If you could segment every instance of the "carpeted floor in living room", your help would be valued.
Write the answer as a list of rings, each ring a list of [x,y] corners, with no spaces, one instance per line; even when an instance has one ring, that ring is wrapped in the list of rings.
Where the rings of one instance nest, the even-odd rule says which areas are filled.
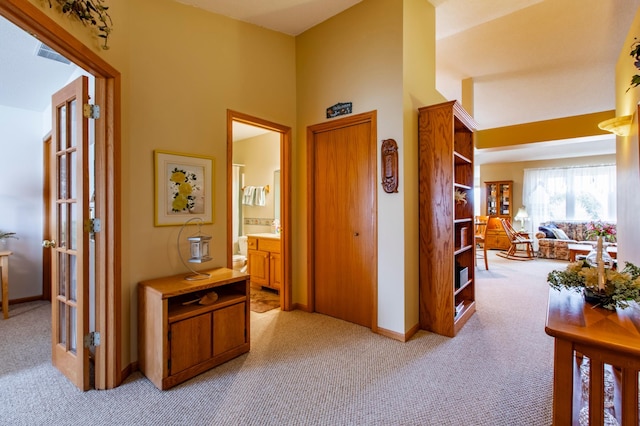
[[[548,287],[545,277],[550,270],[566,267],[566,262],[538,259],[527,262],[502,259],[490,252],[489,271],[477,267],[477,312],[454,339],[420,331],[406,344],[380,336],[363,327],[319,314],[273,309],[261,314],[251,312],[251,351],[167,391],[159,391],[139,371],[128,377],[122,385],[113,390],[80,392],[51,365],[50,332],[50,303],[34,302],[11,306],[11,318],[0,321],[0,423],[15,425],[280,425],[550,425],[552,406],[553,340],[544,331]]]

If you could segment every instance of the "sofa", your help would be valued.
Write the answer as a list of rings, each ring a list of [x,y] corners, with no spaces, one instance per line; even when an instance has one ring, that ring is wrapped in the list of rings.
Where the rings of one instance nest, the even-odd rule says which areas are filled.
[[[568,245],[575,243],[595,243],[596,236],[587,237],[588,226],[591,221],[550,221],[541,223],[535,235],[538,243],[538,257],[543,258],[552,259],[569,260],[569,250]],[[558,229],[563,232],[557,232]]]

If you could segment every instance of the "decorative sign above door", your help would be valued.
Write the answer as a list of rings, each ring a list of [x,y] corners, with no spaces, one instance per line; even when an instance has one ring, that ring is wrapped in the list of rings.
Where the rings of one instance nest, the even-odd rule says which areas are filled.
[[[326,118],[331,118],[343,115],[352,113],[352,102],[345,102],[343,103],[338,103],[332,106],[327,108],[326,113]]]

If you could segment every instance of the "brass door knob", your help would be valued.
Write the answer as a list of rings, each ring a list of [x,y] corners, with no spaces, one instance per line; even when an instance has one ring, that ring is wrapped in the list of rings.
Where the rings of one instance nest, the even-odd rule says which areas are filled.
[[[56,246],[56,241],[54,240],[44,240],[42,244],[43,247],[46,248],[55,248]]]

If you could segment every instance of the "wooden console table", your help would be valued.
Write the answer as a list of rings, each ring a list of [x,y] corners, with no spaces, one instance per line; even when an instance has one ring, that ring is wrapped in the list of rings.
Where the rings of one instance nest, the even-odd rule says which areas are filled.
[[[636,303],[628,308],[611,311],[586,304],[581,294],[567,290],[558,291],[550,288],[545,332],[555,338],[554,357],[553,425],[567,425],[578,424],[578,417],[581,407],[580,359],[585,356],[590,358],[589,414],[591,425],[602,425],[604,417],[604,369],[612,370],[615,379],[614,394],[613,414],[621,425],[639,425],[638,388],[640,365],[640,308]]]
[[[158,389],[167,389],[250,350],[249,275],[226,268],[217,268],[201,272],[210,274],[209,278],[191,281],[185,280],[185,273],[174,276],[144,281],[138,284],[139,368]]]
[[[8,319],[9,315],[8,303],[9,301],[9,256],[13,253],[10,251],[0,251],[0,267],[1,271],[2,293],[2,308],[4,319]]]

